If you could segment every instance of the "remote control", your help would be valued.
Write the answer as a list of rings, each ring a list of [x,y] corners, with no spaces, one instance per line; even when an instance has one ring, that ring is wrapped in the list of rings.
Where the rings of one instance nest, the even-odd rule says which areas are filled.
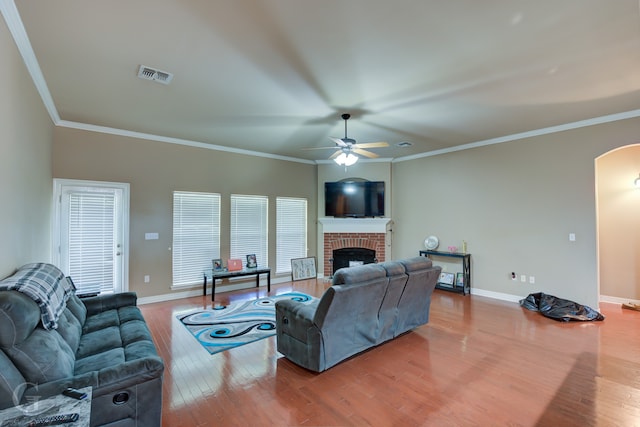
[[[45,426],[58,425],[73,422],[79,419],[79,413],[72,413],[68,414],[50,416],[34,419],[27,424],[28,427],[38,427]]]
[[[66,388],[62,393],[62,394],[75,399],[81,400],[86,398],[87,394],[73,388]]]

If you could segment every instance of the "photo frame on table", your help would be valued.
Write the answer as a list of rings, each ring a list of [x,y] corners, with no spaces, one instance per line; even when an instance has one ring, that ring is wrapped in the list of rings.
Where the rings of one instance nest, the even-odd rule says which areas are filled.
[[[250,254],[246,255],[246,267],[249,268],[256,268],[257,266],[257,259],[255,254]]]
[[[213,271],[221,271],[223,270],[223,266],[222,259],[213,259],[212,261]]]
[[[301,258],[291,259],[292,275],[292,279],[293,281],[309,279],[316,278],[317,274],[316,267],[316,257],[307,257]]]
[[[462,272],[458,272],[457,274],[456,272],[456,282],[455,280],[456,287],[464,288],[465,281],[464,279],[464,275]]]
[[[446,287],[453,287],[454,285],[455,279],[455,275],[454,273],[442,272],[439,277],[437,284]]]

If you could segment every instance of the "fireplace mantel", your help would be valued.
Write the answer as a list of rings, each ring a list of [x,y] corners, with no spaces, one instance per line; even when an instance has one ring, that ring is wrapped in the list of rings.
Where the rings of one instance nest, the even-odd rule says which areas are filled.
[[[389,218],[344,218],[325,217],[317,219],[322,225],[323,233],[387,233],[387,224],[392,220]]]

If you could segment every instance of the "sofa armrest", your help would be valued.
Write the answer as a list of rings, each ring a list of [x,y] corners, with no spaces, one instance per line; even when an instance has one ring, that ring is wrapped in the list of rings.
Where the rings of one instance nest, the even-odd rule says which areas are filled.
[[[96,395],[104,394],[115,391],[119,389],[130,387],[153,379],[162,377],[164,370],[164,364],[162,360],[159,356],[149,356],[125,362],[124,364],[101,369],[98,373],[98,379],[99,391]]]
[[[39,384],[27,390],[24,395],[26,397],[32,396],[47,397],[59,394],[67,387],[78,388],[93,386],[93,396],[95,397],[115,391],[134,386],[155,378],[160,378],[163,376],[164,366],[162,359],[158,356],[149,356],[133,360],[114,366],[46,383]]]
[[[307,342],[307,330],[315,325],[313,321],[318,304],[318,300],[310,304],[305,304],[291,300],[282,300],[276,302],[276,330],[283,333],[291,336],[303,342]]]
[[[137,303],[137,294],[134,292],[125,292],[123,293],[101,295],[93,297],[83,298],[81,300],[84,304],[87,310],[87,315],[93,315],[104,311],[127,306],[135,306]]]

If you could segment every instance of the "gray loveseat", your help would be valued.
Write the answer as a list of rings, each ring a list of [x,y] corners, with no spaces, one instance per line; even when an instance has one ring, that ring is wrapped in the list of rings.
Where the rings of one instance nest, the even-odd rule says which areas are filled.
[[[0,409],[31,401],[35,398],[56,395],[67,387],[81,388],[92,385],[91,425],[143,426],[158,427],[161,423],[162,385],[164,365],[157,353],[146,323],[136,303],[136,295],[132,292],[79,299],[76,295],[72,281],[52,264],[30,264],[22,267],[13,275],[0,282]]]
[[[421,256],[403,260],[343,268],[336,271],[332,284],[318,301],[308,305],[289,300],[277,301],[276,309],[277,350],[294,363],[313,371],[321,372],[355,354],[394,338],[416,327],[428,323],[431,297],[442,267],[433,266],[430,259]]]

